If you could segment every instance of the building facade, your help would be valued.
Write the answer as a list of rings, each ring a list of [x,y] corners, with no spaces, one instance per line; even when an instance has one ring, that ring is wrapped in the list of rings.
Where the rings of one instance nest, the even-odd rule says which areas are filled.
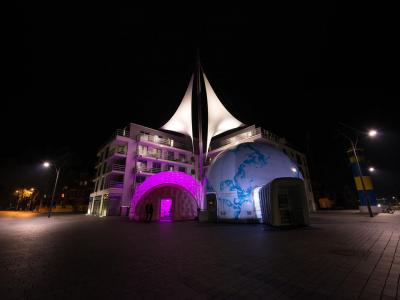
[[[94,181],[94,191],[90,195],[90,200],[88,213],[93,215],[104,216],[118,215],[127,216],[129,212],[132,197],[135,191],[147,178],[163,171],[176,171],[188,174],[194,174],[194,167],[192,151],[192,147],[189,139],[181,136],[171,134],[132,123],[128,127],[116,131],[110,142],[103,146],[99,151],[97,155],[96,174]]]
[[[101,147],[97,154],[96,173],[94,181],[94,190],[90,195],[88,214],[100,216],[127,216],[136,208],[132,206],[132,200],[137,189],[150,177],[162,172],[180,172],[196,178],[196,162],[199,158],[198,154],[193,154],[192,144],[190,138],[184,136],[150,128],[132,123],[128,127],[116,131],[110,142]],[[212,140],[204,167],[206,172],[218,155],[228,149],[241,143],[258,142],[270,144],[284,152],[294,162],[304,179],[305,189],[310,210],[315,210],[314,199],[310,182],[310,175],[308,169],[307,160],[304,154],[288,146],[285,140],[262,128],[253,125],[235,130],[227,134],[219,136]],[[204,208],[203,203],[199,203],[200,210]]]

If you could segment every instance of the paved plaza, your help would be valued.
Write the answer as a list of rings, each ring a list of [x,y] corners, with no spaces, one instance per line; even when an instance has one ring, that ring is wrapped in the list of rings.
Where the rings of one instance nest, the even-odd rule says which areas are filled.
[[[47,216],[0,214],[0,299],[212,299],[395,299],[400,297],[399,285],[400,263],[400,214],[381,214],[373,218],[349,211],[345,212],[324,212],[311,215],[311,227],[298,229],[278,230],[262,225],[210,224],[191,222],[161,223],[134,223],[125,218],[113,217],[100,218],[82,215],[56,215],[48,220]]]

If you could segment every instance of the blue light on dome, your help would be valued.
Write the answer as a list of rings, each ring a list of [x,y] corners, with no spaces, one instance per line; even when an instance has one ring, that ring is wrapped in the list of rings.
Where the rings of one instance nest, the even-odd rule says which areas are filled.
[[[207,177],[207,188],[208,192],[215,192],[217,197],[218,217],[221,219],[257,219],[256,209],[254,205],[253,192],[255,188],[263,186],[275,179],[284,177],[303,178],[295,163],[291,161],[287,155],[277,148],[271,145],[263,143],[243,143],[221,153],[209,169]],[[297,170],[294,173],[293,169]]]

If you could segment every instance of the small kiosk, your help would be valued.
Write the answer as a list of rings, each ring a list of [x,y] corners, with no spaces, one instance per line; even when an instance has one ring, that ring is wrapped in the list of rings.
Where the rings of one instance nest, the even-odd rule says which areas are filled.
[[[275,179],[268,184],[262,187],[259,191],[259,196],[262,219],[264,223],[274,226],[304,226],[309,224],[309,217],[307,201],[303,180],[299,178],[284,177]]]

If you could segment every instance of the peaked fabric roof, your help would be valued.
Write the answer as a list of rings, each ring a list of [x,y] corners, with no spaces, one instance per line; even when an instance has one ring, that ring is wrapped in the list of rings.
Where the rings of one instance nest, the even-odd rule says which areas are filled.
[[[193,74],[189,83],[189,85],[183,98],[177,110],[170,120],[163,126],[160,128],[181,133],[191,137],[192,141],[193,141],[192,115],[192,96],[193,84],[194,74]]]
[[[224,106],[218,98],[211,86],[207,78],[203,72],[202,73],[204,79],[206,90],[208,111],[207,138],[206,155],[207,157],[208,150],[212,137],[232,129],[242,126],[244,124],[232,116]]]
[[[205,150],[207,156],[209,146],[212,138],[212,137],[229,130],[242,126],[244,124],[231,115],[218,98],[211,86],[203,71],[200,71],[200,74],[203,78],[205,85],[207,100],[208,113],[207,136],[207,144]],[[181,133],[191,137],[193,142],[192,106],[192,97],[194,74],[192,76],[185,94],[177,110],[170,120],[163,126],[160,128]]]

